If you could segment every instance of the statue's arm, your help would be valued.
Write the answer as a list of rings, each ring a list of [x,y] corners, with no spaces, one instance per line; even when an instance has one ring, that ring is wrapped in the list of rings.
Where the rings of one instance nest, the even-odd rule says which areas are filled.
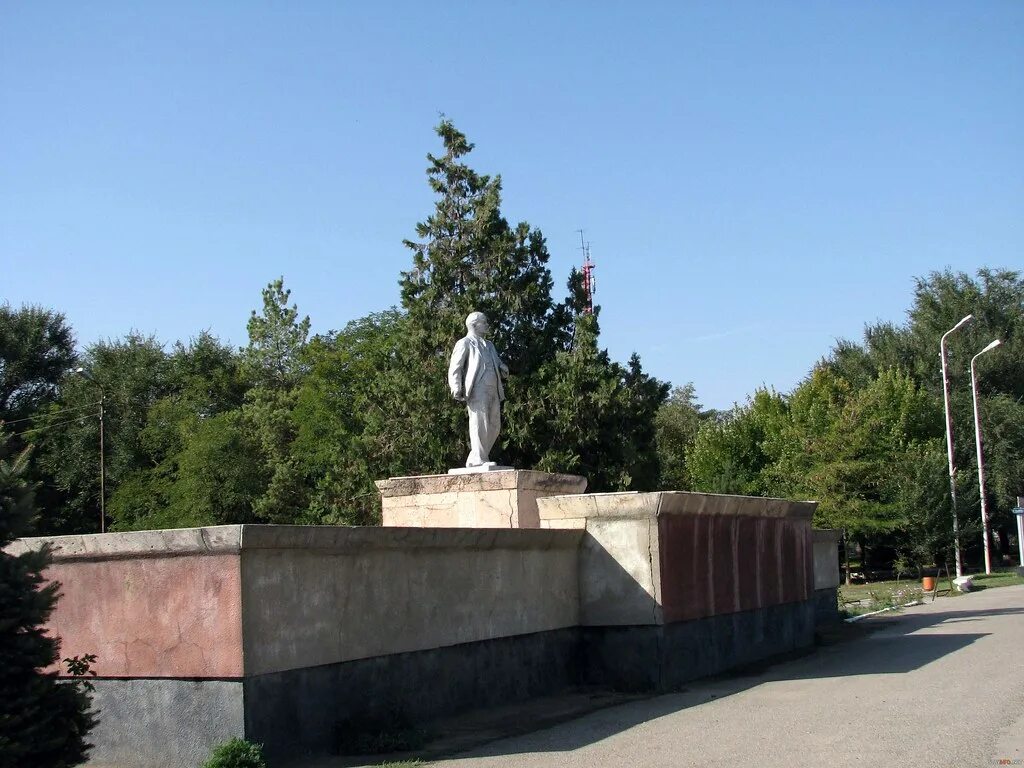
[[[505,362],[502,359],[495,346],[491,345],[493,350],[494,358],[497,363],[500,375],[506,379],[509,375],[509,370]]]
[[[448,370],[448,383],[453,397],[458,400],[465,400],[465,389],[464,374],[466,361],[468,353],[468,346],[464,340],[460,340],[455,346],[452,353]]]

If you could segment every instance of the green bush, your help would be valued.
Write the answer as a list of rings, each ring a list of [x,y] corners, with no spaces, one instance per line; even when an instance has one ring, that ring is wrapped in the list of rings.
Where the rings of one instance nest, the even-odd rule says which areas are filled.
[[[239,738],[233,738],[215,748],[209,760],[204,764],[203,768],[266,768],[266,763],[263,756],[261,745],[251,743]]]

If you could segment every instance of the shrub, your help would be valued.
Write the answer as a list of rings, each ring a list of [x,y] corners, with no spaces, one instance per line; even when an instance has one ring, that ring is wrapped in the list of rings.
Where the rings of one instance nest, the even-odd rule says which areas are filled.
[[[203,768],[266,768],[266,763],[263,756],[261,745],[252,743],[239,738],[233,738],[215,748],[209,760],[204,764]]]

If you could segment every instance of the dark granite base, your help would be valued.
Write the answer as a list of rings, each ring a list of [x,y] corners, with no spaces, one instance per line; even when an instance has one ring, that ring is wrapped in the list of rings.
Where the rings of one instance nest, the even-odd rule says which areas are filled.
[[[257,676],[245,680],[246,736],[263,744],[269,756],[332,752],[347,729],[390,731],[444,715],[556,693],[577,684],[580,677],[578,628],[531,634]]]
[[[836,588],[816,590],[813,595],[813,599],[815,608],[815,621],[817,625],[822,626],[836,624],[840,622],[840,617],[838,607],[838,596]]]
[[[195,768],[205,762],[215,746],[233,737],[243,737],[243,688],[242,681],[154,679],[99,679],[94,681],[93,710],[98,711],[99,723],[87,738],[94,746],[90,753],[90,765],[141,768]]]
[[[571,628],[255,676],[240,681],[136,680],[98,680],[95,698],[102,722],[91,738],[97,746],[91,759],[95,765],[185,768],[201,765],[215,745],[235,735],[263,744],[270,760],[336,752],[340,740],[355,733],[393,732],[446,715],[558,693],[580,684],[609,687],[624,691],[662,692],[677,689],[684,683],[812,645],[818,599],[667,625]]]
[[[592,627],[582,629],[584,682],[597,685],[607,685],[623,691],[671,691],[689,681],[810,646],[814,643],[815,607],[812,600],[660,626]]]

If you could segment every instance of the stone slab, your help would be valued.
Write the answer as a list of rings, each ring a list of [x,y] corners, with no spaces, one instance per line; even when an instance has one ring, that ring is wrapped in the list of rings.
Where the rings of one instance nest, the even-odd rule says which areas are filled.
[[[378,481],[377,486],[381,494],[383,524],[387,527],[541,528],[536,500],[554,495],[579,494],[585,491],[587,480],[579,476],[524,470],[498,469],[494,471],[473,471],[454,474],[401,477]]]
[[[538,501],[538,511],[542,527],[556,527],[554,521],[596,518],[618,519],[672,515],[782,517],[811,520],[817,503],[764,497],[753,497],[674,491],[660,491],[647,493],[627,492],[588,494],[575,496],[550,496]]]
[[[666,623],[748,611],[780,604],[809,600],[813,587],[813,569],[810,521],[801,516],[704,515],[663,514],[656,519],[659,532],[663,615]]]
[[[514,467],[490,463],[472,467],[465,467],[449,469],[447,475],[453,475],[469,474],[490,472],[509,471],[514,471]]]
[[[53,562],[67,560],[95,560],[197,555],[217,553],[236,554],[240,551],[243,525],[223,525],[195,528],[40,537],[18,539],[4,549],[11,554],[16,555],[29,550],[37,550],[47,543],[51,546]]]

